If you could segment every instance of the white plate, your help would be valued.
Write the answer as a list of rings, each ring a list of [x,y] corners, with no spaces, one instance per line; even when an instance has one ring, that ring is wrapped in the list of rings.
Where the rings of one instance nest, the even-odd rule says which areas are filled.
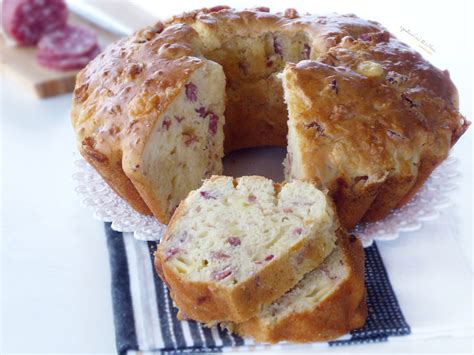
[[[418,194],[404,207],[394,211],[382,221],[374,223],[366,223],[358,225],[354,231],[359,237],[365,247],[369,246],[375,241],[385,241],[397,239],[403,231],[412,231],[420,229],[425,222],[439,217],[441,209],[452,205],[449,195],[456,186],[460,174],[458,170],[459,162],[454,158],[449,156],[432,174]],[[145,216],[135,211],[109,187],[96,171],[76,153],[75,158],[76,171],[73,177],[79,198],[82,204],[91,210],[96,219],[107,222],[112,222],[112,228],[117,231],[124,232],[133,232],[136,239],[147,241],[156,241],[160,239],[167,227],[160,223],[152,216]],[[283,171],[281,163],[286,153],[286,149],[270,147],[266,148],[250,149],[239,151],[226,156],[224,160],[224,170],[226,175],[236,176],[249,175],[262,175],[280,182],[283,178]]]

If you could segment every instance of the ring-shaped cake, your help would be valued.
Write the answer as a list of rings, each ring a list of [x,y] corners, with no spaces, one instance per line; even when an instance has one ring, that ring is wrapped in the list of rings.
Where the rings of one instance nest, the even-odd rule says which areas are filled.
[[[470,124],[459,112],[458,93],[447,72],[437,69],[411,48],[397,39],[377,22],[362,20],[354,15],[302,16],[290,9],[281,14],[271,14],[267,8],[238,11],[223,6],[186,13],[142,30],[111,45],[78,75],[73,101],[72,120],[81,154],[102,176],[114,190],[139,212],[154,215],[162,223],[168,223],[177,205],[192,190],[200,186],[201,180],[222,172],[222,158],[225,153],[248,147],[267,146],[286,146],[288,153],[284,165],[287,180],[307,180],[328,191],[335,202],[342,225],[351,229],[359,220],[374,221],[383,218],[393,209],[409,201],[437,165],[446,158],[450,149]]]

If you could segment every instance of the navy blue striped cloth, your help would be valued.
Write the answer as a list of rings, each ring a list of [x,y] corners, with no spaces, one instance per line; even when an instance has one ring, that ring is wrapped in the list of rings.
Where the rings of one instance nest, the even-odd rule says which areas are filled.
[[[178,321],[176,317],[177,311],[173,304],[165,285],[154,272],[153,261],[153,254],[156,247],[155,243],[136,241],[131,233],[120,233],[111,229],[109,222],[105,226],[110,259],[113,305],[117,350],[119,354],[133,353],[138,351],[146,353],[183,353],[220,352],[224,350],[269,350],[279,348],[291,349],[291,344],[267,345],[256,344],[251,340],[227,333],[216,327],[210,329],[192,321]],[[368,294],[368,318],[365,326],[329,343],[317,343],[305,345],[310,349],[327,346],[333,346],[386,341],[388,337],[406,335],[410,333],[410,328],[403,316],[376,245],[366,248],[366,283]]]

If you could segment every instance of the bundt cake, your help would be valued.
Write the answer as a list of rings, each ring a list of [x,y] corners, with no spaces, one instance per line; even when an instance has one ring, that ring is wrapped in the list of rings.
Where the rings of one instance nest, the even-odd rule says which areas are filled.
[[[361,219],[372,221],[383,218],[392,208],[400,206],[409,200],[468,127],[468,122],[458,113],[458,95],[447,71],[437,69],[375,22],[362,20],[353,15],[301,16],[291,9],[282,14],[271,14],[267,8],[239,11],[222,6],[186,13],[143,30],[110,46],[78,75],[73,102],[72,119],[81,153],[116,191],[139,212],[153,215],[166,224],[178,203],[205,178],[222,171],[221,159],[224,153],[243,148],[267,145],[288,146],[286,164],[287,179],[307,179],[328,190],[336,203],[342,225],[352,227]]]
[[[275,343],[280,341],[301,342],[310,342],[334,339],[364,325],[367,314],[366,295],[364,280],[364,255],[362,246],[359,240],[353,236],[349,236],[340,230],[337,246],[327,259],[316,269],[309,273],[292,289],[283,296],[271,304],[266,306],[254,317],[247,321],[238,324],[232,323],[222,323],[226,328],[243,336],[249,336],[261,342]]]
[[[256,315],[264,305],[274,301],[298,283],[304,275],[322,263],[335,247],[336,233],[339,223],[331,200],[311,183],[299,181],[279,185],[264,177],[254,176],[237,178],[213,176],[198,189],[191,192],[177,209],[155,254],[156,267],[162,279],[167,283],[173,299],[180,310],[188,318],[211,324],[220,321],[242,322]]]

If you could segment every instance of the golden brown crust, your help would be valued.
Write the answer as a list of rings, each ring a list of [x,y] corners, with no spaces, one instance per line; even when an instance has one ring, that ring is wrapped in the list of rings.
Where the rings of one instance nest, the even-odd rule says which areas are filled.
[[[294,265],[311,260],[314,266],[323,261],[335,245],[322,244],[320,238],[314,238],[309,240],[302,240],[284,255],[280,256],[277,262],[273,262],[264,267],[246,281],[230,288],[223,285],[207,282],[198,282],[186,280],[180,276],[166,259],[161,242],[155,254],[155,267],[162,280],[168,285],[173,299],[181,313],[185,314],[187,318],[206,323],[212,323],[218,321],[225,321],[242,322],[254,316],[260,309],[263,304],[268,304],[278,298],[298,282],[300,277]],[[184,200],[178,207],[172,217],[166,233],[161,241],[165,241],[170,237],[176,223],[188,209]],[[282,184],[274,184],[275,192],[281,188]],[[213,176],[211,180],[219,177]],[[327,203],[331,204],[329,198]]]
[[[96,157],[98,153],[91,153],[91,149],[85,149],[81,145],[80,149],[80,153],[88,163],[96,169],[96,170],[115,192],[120,196],[124,197],[131,207],[140,213],[150,216],[151,212],[148,206],[141,197],[130,179],[125,174],[122,168],[121,161],[117,161],[113,163],[103,156],[99,161]]]
[[[331,340],[343,335],[352,330],[363,326],[367,317],[366,294],[364,279],[364,255],[363,248],[359,240],[343,232],[339,240],[345,256],[345,261],[349,270],[347,277],[341,283],[338,288],[312,309],[300,312],[294,312],[272,324],[264,324],[257,316],[243,323],[234,325],[234,331],[243,336],[250,336],[258,341],[274,343],[281,341],[299,342],[309,342]]]
[[[411,175],[407,176],[392,176],[388,177],[382,186],[378,189],[376,197],[362,218],[364,221],[371,222],[382,219],[392,211],[408,193],[412,188],[416,181],[416,177]]]
[[[370,207],[376,197],[382,182],[375,182],[362,185],[362,183],[348,186],[345,179],[338,179],[336,188],[333,187],[333,191],[331,195],[336,205],[338,215],[341,225],[347,228],[351,228],[357,224],[361,220],[365,213]]]

